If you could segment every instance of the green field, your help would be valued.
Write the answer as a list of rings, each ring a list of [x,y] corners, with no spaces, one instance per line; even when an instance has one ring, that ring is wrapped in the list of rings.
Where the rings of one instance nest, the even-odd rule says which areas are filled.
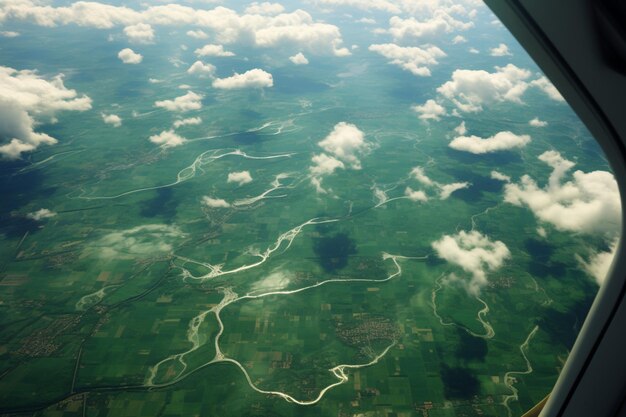
[[[226,32],[212,32],[208,40],[185,35],[198,26],[151,23],[157,34],[152,43],[129,43],[119,23],[109,27],[57,22],[56,28],[13,13],[2,18],[2,30],[19,32],[19,36],[0,38],[2,65],[19,70],[34,69],[42,81],[64,72],[64,86],[92,99],[90,110],[31,111],[35,129],[59,140],[0,162],[0,415],[10,416],[389,416],[518,416],[544,398],[553,387],[598,288],[589,266],[619,238],[619,224],[611,222],[613,212],[600,213],[609,229],[598,229],[595,220],[567,225],[563,219],[506,197],[529,175],[538,189],[561,195],[562,211],[572,210],[581,202],[602,205],[620,196],[609,184],[607,197],[583,188],[587,173],[611,171],[600,148],[565,102],[549,97],[531,81],[542,77],[538,68],[484,6],[478,5],[473,25],[462,32],[468,43],[453,42],[454,31],[430,38],[399,40],[372,29],[387,27],[388,12],[345,8],[337,3],[283,3],[287,13],[304,7],[314,20],[338,26],[351,56],[333,56],[296,41],[265,47],[246,32],[236,41],[222,43],[236,55],[202,58],[217,68],[210,78],[186,72],[204,43],[217,43]],[[468,111],[438,90],[459,69],[495,73],[508,64],[529,70],[519,99],[456,97],[482,104],[481,111]],[[393,41],[414,48],[435,44],[446,52],[427,76],[415,76],[367,47]],[[475,154],[449,146],[462,135],[486,138],[504,131],[531,136],[528,144]],[[272,87],[227,90],[212,86],[212,80],[260,67],[273,75]],[[190,90],[202,96],[197,107],[178,112],[154,104],[185,95]],[[445,115],[423,120],[412,107],[431,99],[445,106]],[[554,178],[558,169],[538,157],[554,150],[576,166]],[[181,146],[159,146],[148,139],[168,130],[186,139]],[[144,56],[139,65],[122,65],[117,52],[129,46]],[[491,56],[488,51],[504,41],[513,55]],[[296,66],[287,58],[303,50],[310,64]],[[103,113],[120,115],[120,127],[104,122]],[[0,100],[13,80],[14,74],[0,80]],[[321,154],[335,162],[333,170],[317,162]],[[326,142],[346,132],[346,142],[325,146]],[[223,4],[242,14],[248,3]],[[9,143],[9,133],[0,125],[0,144]],[[124,4],[135,11],[148,7],[133,1]],[[212,9],[215,5],[185,3],[185,7]],[[535,117],[547,122],[542,128],[528,124]],[[376,19],[377,25],[367,26],[357,18]],[[40,208],[50,210],[49,216],[33,216]],[[202,119],[173,127],[176,120]],[[418,9],[406,15],[426,19]],[[492,170],[511,178],[496,179]],[[56,8],[72,2],[52,2]],[[458,133],[462,121],[468,133]]]

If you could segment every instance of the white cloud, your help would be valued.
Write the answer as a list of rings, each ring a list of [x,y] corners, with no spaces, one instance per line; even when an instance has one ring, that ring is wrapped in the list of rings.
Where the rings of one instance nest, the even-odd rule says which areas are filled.
[[[36,221],[40,221],[46,219],[51,218],[57,215],[57,213],[48,209],[42,208],[38,210],[27,214],[26,217],[32,219]]]
[[[476,18],[476,10],[473,9],[468,11],[465,7],[478,7],[483,4],[475,0],[421,0],[417,1],[413,0],[316,0],[315,4],[322,7],[324,11],[328,12],[337,7],[343,7],[364,10],[370,12],[384,12],[395,15],[402,14],[407,14],[422,17],[420,18],[451,14],[462,16],[466,16],[472,19]]]
[[[125,64],[138,64],[142,62],[143,58],[142,54],[135,53],[132,49],[128,48],[123,48],[118,54],[118,58]]]
[[[440,194],[440,200],[444,200],[450,197],[450,195],[456,191],[463,189],[469,188],[471,184],[468,182],[455,182],[457,183],[443,184],[439,184]]]
[[[281,4],[277,3],[263,2],[261,3],[257,2],[253,2],[245,9],[245,13],[249,14],[266,15],[270,15],[270,16],[279,14],[284,12],[285,8]]]
[[[454,128],[454,132],[459,135],[464,135],[467,133],[467,129],[465,123],[465,121],[462,121],[458,126]]]
[[[531,140],[530,135],[517,135],[508,131],[504,131],[487,138],[483,138],[476,136],[462,136],[456,137],[449,143],[449,147],[456,150],[463,151],[475,154],[480,154],[491,153],[525,147]]]
[[[506,101],[510,102],[521,103],[521,97],[529,86],[525,80],[531,76],[530,71],[519,68],[512,64],[502,67],[496,67],[496,72],[492,73],[482,70],[470,70],[458,69],[453,72],[452,79],[440,86],[437,90],[442,96],[448,99],[462,112],[478,112],[482,110],[484,104],[488,104]]]
[[[345,165],[339,160],[324,153],[312,156],[312,161],[314,165],[310,167],[310,170],[313,175],[317,177],[331,174],[337,169],[345,169]]]
[[[324,193],[328,192],[321,185],[321,177],[332,174],[336,169],[361,169],[360,155],[366,153],[371,149],[371,145],[365,141],[365,136],[363,132],[354,125],[344,122],[336,124],[330,134],[317,144],[328,153],[315,154],[312,158],[313,165],[308,168],[311,174],[311,183],[315,186],[318,193]]]
[[[559,92],[549,80],[544,76],[543,76],[536,80],[533,80],[530,84],[533,86],[538,88],[548,95],[548,97],[555,101],[564,102],[565,100]]]
[[[236,73],[233,76],[225,78],[218,78],[213,81],[212,86],[219,89],[235,89],[273,87],[273,78],[271,74],[261,69],[252,69],[242,74]]]
[[[194,51],[197,56],[202,57],[207,56],[224,57],[228,57],[235,56],[234,52],[224,50],[223,45],[208,44],[200,48],[199,48]]]
[[[439,240],[432,243],[432,246],[435,250],[438,256],[452,264],[459,266],[465,271],[471,274],[471,279],[464,283],[466,288],[469,293],[476,295],[480,293],[481,288],[487,284],[487,272],[498,270],[511,255],[506,245],[500,241],[492,241],[487,237],[476,231],[465,232],[461,231],[454,235],[445,235]]]
[[[169,111],[178,112],[183,112],[191,110],[199,110],[202,106],[201,99],[202,101],[203,96],[195,93],[189,90],[185,95],[177,97],[173,100],[167,100],[157,101],[153,104],[157,107],[161,107]]]
[[[249,183],[253,180],[249,172],[250,171],[242,171],[238,172],[232,172],[228,174],[227,182],[229,183],[234,182],[239,184],[240,186]]]
[[[57,75],[48,80],[41,77],[35,71],[27,70],[18,71],[12,68],[0,66],[0,156],[7,159],[15,159],[20,157],[23,152],[32,151],[42,144],[52,145],[58,141],[48,134],[36,132],[35,127],[39,121],[48,120],[54,120],[56,113],[60,111],[83,111],[91,109],[91,99],[84,95],[79,97],[76,91],[65,87],[62,74]]]
[[[259,28],[255,33],[255,44],[260,47],[295,46],[299,49],[304,50],[318,54],[330,53],[336,56],[346,56],[351,55],[350,51],[345,47],[341,47],[342,41],[340,32],[337,26],[312,22],[311,16],[301,10],[297,10],[288,19],[282,18],[286,15],[281,15],[274,17],[271,26]]]
[[[406,19],[396,16],[391,17],[389,21],[390,26],[387,32],[395,39],[414,38],[419,38],[428,37],[435,38],[445,33],[450,33],[454,31],[469,29],[474,26],[472,22],[464,22],[455,18],[444,10],[435,11],[434,15],[426,20],[419,21],[412,17]]]
[[[500,181],[507,182],[507,183],[511,181],[511,177],[509,176],[494,170],[492,172],[491,170],[490,176],[492,179]]]
[[[541,226],[538,226],[536,230],[538,235],[543,238],[546,238],[547,236],[547,232],[545,228]]]
[[[195,39],[206,39],[209,37],[207,33],[201,30],[190,30],[186,32],[187,36],[188,36]]]
[[[466,43],[467,41],[467,40],[464,36],[460,35],[456,35],[453,39],[452,41],[454,45],[455,44]]]
[[[381,11],[389,13],[397,14],[402,12],[402,10],[396,2],[385,0],[317,0],[317,3],[324,5],[348,7],[371,11]]]
[[[298,65],[307,65],[309,62],[307,58],[300,52],[295,55],[288,58],[293,64]]]
[[[206,64],[198,60],[191,65],[187,71],[188,74],[197,75],[203,77],[213,77],[216,69],[214,65],[210,64]]]
[[[418,166],[413,168],[410,174],[411,178],[412,177],[422,184],[427,186],[431,186],[435,184],[425,173],[423,168]]]
[[[292,277],[292,274],[286,271],[276,270],[271,273],[267,276],[255,282],[252,286],[252,291],[261,291],[266,292],[270,290],[279,290],[287,287],[291,281]]]
[[[0,36],[8,38],[12,38],[20,36],[20,33],[15,31],[0,31]]]
[[[355,21],[358,23],[368,24],[369,25],[373,25],[377,23],[375,19],[363,17]]]
[[[418,190],[416,191],[409,187],[406,187],[404,193],[406,197],[413,201],[419,201],[424,202],[428,200],[428,198],[424,191]]]
[[[223,199],[212,198],[205,195],[202,199],[202,203],[206,206],[210,208],[226,208],[231,207],[230,203],[229,203]]]
[[[124,33],[128,38],[131,43],[135,43],[144,44],[152,43],[154,39],[154,31],[152,27],[148,24],[144,23],[136,23],[138,24],[128,26],[123,29]]]
[[[325,194],[328,192],[327,190],[323,188],[321,178],[317,177],[311,177],[311,179],[310,180],[312,185],[316,188],[316,192],[319,194]]]
[[[548,122],[540,120],[540,119],[536,117],[529,121],[529,125],[535,127],[544,127],[548,125]]]
[[[185,237],[181,230],[178,227],[164,224],[151,224],[134,227],[130,229],[112,232],[107,234],[92,244],[98,255],[105,258],[128,259],[133,259],[138,256],[149,257],[158,256],[172,252],[174,248],[174,243]]]
[[[149,78],[149,83],[154,84],[162,83],[164,81],[157,79],[153,78]]]
[[[510,56],[513,54],[509,51],[507,44],[501,43],[498,46],[490,49],[490,55],[495,57]]]
[[[191,117],[193,118],[188,118],[177,120],[173,123],[173,128],[178,128],[182,126],[193,125],[198,125],[202,123],[202,119],[199,117]]]
[[[480,52],[477,48],[471,47],[468,49],[469,54],[470,53],[475,54],[479,54]]]
[[[412,169],[410,173],[410,177],[416,180],[421,184],[429,188],[434,188],[438,191],[438,195],[439,199],[444,200],[450,197],[451,194],[461,189],[468,188],[472,185],[467,182],[457,182],[453,183],[445,184],[440,183],[433,180],[426,175],[423,167],[417,166]]]
[[[101,29],[109,29],[120,26],[126,27],[142,23],[154,26],[193,26],[214,36],[218,43],[231,44],[238,42],[262,48],[275,47],[284,44],[290,44],[314,54],[330,54],[341,56],[349,54],[348,50],[342,46],[341,32],[337,26],[317,21],[308,13],[302,10],[274,15],[276,16],[240,13],[219,5],[213,9],[198,9],[177,4],[171,4],[147,6],[137,10],[126,6],[117,6],[95,2],[76,2],[66,6],[52,6],[33,0],[20,0],[15,2],[0,2],[0,21],[15,20],[27,21],[42,26],[50,27],[73,24]],[[271,7],[277,10],[276,6]]]
[[[122,124],[122,120],[118,115],[112,114],[106,114],[102,113],[101,115],[104,122],[113,126],[114,127],[120,127]]]
[[[605,252],[596,252],[591,254],[589,261],[586,261],[578,255],[577,256],[578,261],[582,264],[585,269],[596,281],[599,285],[603,284],[608,274],[609,270],[616,255],[619,242],[620,240],[616,239],[611,243],[609,251]]]
[[[510,183],[505,186],[505,201],[518,206],[527,206],[539,220],[554,225],[557,229],[564,231],[605,234],[611,236],[618,234],[621,229],[621,207],[620,196],[616,180],[611,173],[604,171],[595,171],[586,173],[578,170],[571,175],[571,180],[565,181],[568,171],[574,167],[574,163],[564,158],[557,151],[546,151],[538,158],[553,169],[547,185],[542,188],[528,175],[524,175],[519,183]]]
[[[174,147],[182,145],[186,142],[186,139],[178,135],[172,130],[164,131],[157,135],[153,135],[148,138],[153,143],[160,145],[165,148]]]
[[[412,110],[420,114],[419,118],[423,120],[440,120],[441,116],[446,115],[446,109],[441,105],[434,100],[429,98],[423,105],[416,105],[412,106]]]
[[[354,125],[344,122],[336,124],[330,134],[324,139],[317,144],[324,149],[324,150],[350,165],[351,169],[361,169],[361,164],[358,155],[367,152],[371,147],[365,140],[365,136],[363,132]]]
[[[371,44],[368,49],[381,55],[390,60],[390,64],[396,65],[404,70],[408,71],[417,76],[431,76],[430,67],[438,64],[437,59],[447,55],[438,47],[430,45],[423,48],[417,47],[404,47],[391,43],[385,44]]]

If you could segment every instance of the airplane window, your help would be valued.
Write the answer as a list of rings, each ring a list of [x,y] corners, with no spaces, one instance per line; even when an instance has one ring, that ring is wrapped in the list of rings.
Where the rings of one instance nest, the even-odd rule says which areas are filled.
[[[552,389],[615,254],[621,231],[621,196],[605,154],[556,89],[494,15],[479,0],[321,0],[270,2],[183,0],[177,2],[0,0],[0,401],[0,415],[73,416],[519,416],[546,397]]]

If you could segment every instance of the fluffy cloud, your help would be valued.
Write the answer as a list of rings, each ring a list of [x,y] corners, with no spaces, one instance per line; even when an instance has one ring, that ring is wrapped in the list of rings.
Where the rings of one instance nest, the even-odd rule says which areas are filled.
[[[471,279],[464,283],[468,292],[475,295],[479,294],[482,287],[487,284],[487,272],[498,270],[511,255],[506,245],[500,241],[493,242],[487,237],[476,231],[465,232],[461,231],[454,235],[445,235],[439,240],[432,243],[433,248],[439,257],[451,263],[460,267],[465,271],[471,274]]]
[[[52,211],[48,209],[43,208],[34,212],[28,213],[26,217],[36,221],[40,221],[46,219],[51,218],[57,215],[57,213]]]
[[[321,177],[332,174],[336,169],[361,169],[361,163],[359,157],[371,149],[371,145],[365,141],[365,136],[363,132],[354,125],[344,122],[336,124],[330,134],[317,144],[326,152],[312,157],[313,165],[308,168],[311,174],[311,183],[315,186],[318,193],[327,193],[321,184]]]
[[[113,126],[114,127],[120,127],[122,124],[122,120],[118,115],[112,114],[106,114],[102,113],[101,115],[104,122]]]
[[[368,49],[381,55],[390,60],[390,64],[396,65],[404,70],[408,71],[417,76],[430,76],[431,72],[429,67],[438,64],[437,59],[447,55],[439,48],[435,46],[428,46],[423,48],[417,47],[404,47],[391,43],[385,44],[371,44]]]
[[[242,171],[238,172],[232,172],[228,174],[227,182],[230,183],[234,182],[239,184],[240,186],[244,184],[246,184],[252,182],[252,178],[249,172],[250,171]]]
[[[317,3],[330,6],[342,6],[371,11],[381,11],[394,14],[398,14],[402,12],[402,10],[396,2],[385,0],[317,0]]]
[[[507,182],[507,183],[511,181],[511,177],[499,172],[494,170],[495,171],[491,171],[490,176],[492,179],[500,181]]]
[[[93,244],[93,247],[100,256],[105,258],[128,259],[133,259],[138,256],[149,257],[164,255],[173,251],[175,242],[185,237],[181,230],[175,226],[160,224],[149,224],[125,230],[112,232],[107,234]]]
[[[249,14],[266,15],[276,15],[284,12],[284,8],[281,4],[277,3],[264,2],[260,3],[256,2],[253,2],[245,9],[245,13]]]
[[[457,44],[466,43],[467,41],[467,40],[464,36],[460,35],[456,35],[452,40],[453,44]]]
[[[574,167],[574,163],[564,158],[557,151],[548,151],[539,156],[540,160],[550,166],[553,170],[546,185],[542,189],[529,175],[524,175],[519,183],[505,184],[505,201],[515,205],[528,207],[539,220],[553,225],[558,229],[564,231],[605,234],[610,237],[618,234],[621,228],[621,207],[620,196],[616,180],[611,173],[604,171],[595,171],[587,173],[577,170],[571,176],[571,180],[565,181],[568,172]]]
[[[233,76],[225,78],[218,78],[214,80],[212,84],[214,88],[223,89],[229,89],[259,88],[272,87],[273,85],[273,78],[271,74],[261,69],[252,69],[242,74],[236,73]]]
[[[424,202],[428,200],[428,198],[425,192],[420,190],[416,191],[409,187],[406,187],[404,193],[406,197],[413,201],[420,201]]]
[[[465,121],[462,121],[458,126],[454,128],[454,132],[459,135],[465,135],[467,132]]]
[[[415,179],[422,184],[427,186],[431,186],[435,184],[435,182],[430,179],[425,173],[423,168],[418,166],[419,167],[414,167],[410,173],[410,176]]]
[[[35,0],[21,0],[17,2],[4,2],[0,4],[0,22],[10,20],[25,20],[41,26],[51,27],[71,24],[102,29],[110,29],[120,25],[126,27],[142,23],[154,26],[195,26],[200,30],[210,32],[219,43],[228,44],[239,42],[262,48],[273,47],[283,44],[297,45],[301,49],[316,54],[333,54],[337,56],[348,55],[349,51],[341,46],[342,40],[339,28],[333,25],[315,21],[310,14],[302,10],[274,15],[258,14],[264,9],[277,11],[277,6],[256,5],[255,13],[240,14],[233,10],[219,5],[213,9],[195,9],[191,7],[176,4],[156,5],[137,10],[124,6],[117,6],[95,2],[75,2],[68,6],[56,7],[42,4]]]
[[[186,32],[187,36],[191,37],[195,39],[206,39],[209,37],[208,34],[201,30],[190,30]]]
[[[198,125],[202,123],[202,119],[199,117],[191,117],[193,118],[188,118],[177,120],[173,123],[173,128],[178,128],[182,126],[193,125]]]
[[[154,39],[154,31],[152,27],[148,24],[144,23],[140,23],[128,26],[123,29],[124,33],[128,38],[130,42],[135,43],[145,44],[152,43]]]
[[[536,87],[545,93],[553,100],[561,102],[565,101],[563,97],[550,81],[544,76],[543,76],[538,79],[531,82],[531,85]]]
[[[500,43],[497,47],[493,48],[490,49],[490,55],[496,57],[507,56],[511,56],[512,54],[509,50],[507,45],[503,43]]]
[[[439,199],[444,200],[450,197],[453,192],[466,188],[470,188],[471,184],[467,182],[457,182],[453,183],[445,184],[440,183],[433,180],[426,175],[423,167],[417,166],[412,169],[409,175],[412,178],[418,181],[419,183],[428,188],[434,188],[438,193]]]
[[[444,200],[450,197],[450,195],[456,191],[463,189],[469,188],[471,184],[468,182],[455,182],[457,183],[443,184],[439,184],[440,194],[440,200]]]
[[[300,52],[293,56],[289,57],[289,59],[293,64],[298,65],[307,65],[309,62],[307,58]]]
[[[301,49],[315,53],[330,53],[336,56],[347,56],[351,54],[347,48],[341,46],[342,41],[340,31],[336,26],[325,24],[313,23],[311,17],[305,12],[298,10],[288,19],[281,18],[282,15],[274,17],[274,21],[272,26],[259,28],[255,33],[255,42],[258,47],[274,47],[282,45],[289,46],[296,46]]]
[[[157,107],[161,107],[169,111],[178,112],[183,112],[191,110],[199,110],[202,106],[201,100],[204,97],[189,90],[185,95],[177,97],[173,100],[169,100],[157,101],[153,104]]]
[[[586,270],[596,281],[599,285],[603,284],[608,274],[609,270],[616,255],[618,246],[619,240],[615,239],[611,244],[609,251],[605,252],[602,251],[591,254],[589,261],[585,261],[582,257],[578,256],[576,257]]]
[[[20,34],[19,32],[11,31],[0,31],[0,36],[8,38],[12,38],[20,36]]]
[[[202,203],[207,207],[212,208],[226,208],[231,207],[230,203],[229,203],[223,199],[219,199],[213,198],[206,196],[205,195],[202,199]]]
[[[358,23],[362,23],[365,24],[372,25],[376,24],[376,20],[371,18],[367,18],[363,17],[365,18],[361,18],[355,21]]]
[[[125,64],[138,64],[142,62],[143,58],[144,57],[140,54],[136,53],[132,50],[133,49],[127,48],[121,50],[118,54],[118,58]]]
[[[235,56],[234,52],[224,50],[224,48],[222,45],[208,44],[195,50],[195,54],[200,57],[208,56],[223,57],[228,57]]]
[[[521,97],[528,88],[527,80],[531,75],[530,71],[519,68],[512,64],[502,67],[496,67],[496,72],[490,73],[483,70],[470,70],[458,69],[453,72],[452,79],[440,86],[437,90],[442,96],[448,99],[462,112],[477,112],[482,110],[484,104],[507,101],[521,103]]]
[[[42,144],[51,145],[57,143],[56,139],[44,133],[35,132],[36,123],[42,119],[53,120],[58,111],[83,111],[91,109],[91,99],[86,96],[79,97],[76,91],[65,87],[62,73],[49,80],[40,77],[35,71],[27,70],[18,71],[12,68],[0,66],[0,156],[9,159],[19,158],[23,152],[32,151]]]
[[[460,136],[455,138],[449,143],[449,147],[456,150],[463,151],[475,154],[480,154],[491,153],[525,147],[531,140],[530,135],[517,135],[508,131],[504,131],[487,138],[483,138],[476,136]]]
[[[330,134],[318,144],[323,149],[346,163],[353,169],[360,169],[361,165],[358,156],[360,154],[366,152],[370,149],[370,145],[366,142],[364,133],[354,125],[344,122],[336,124]]]
[[[420,114],[418,117],[423,120],[440,120],[440,117],[446,115],[446,109],[441,105],[434,100],[429,98],[423,105],[415,105],[411,109]]]
[[[544,127],[548,125],[549,124],[545,121],[542,121],[538,118],[536,117],[529,121],[529,125],[535,127]]]
[[[324,7],[324,11],[333,6],[338,7],[346,7],[359,9],[371,12],[384,12],[396,15],[404,13],[424,18],[452,14],[460,16],[466,16],[471,19],[476,18],[476,10],[473,9],[469,11],[465,7],[476,7],[482,4],[476,0],[422,0],[418,1],[412,0],[316,0],[315,3]]]
[[[345,165],[339,160],[324,153],[312,156],[312,161],[314,165],[310,167],[311,173],[316,177],[332,174],[336,169],[345,169]]]
[[[157,135],[153,135],[148,138],[153,143],[160,145],[165,148],[180,146],[186,142],[186,139],[178,135],[172,130],[164,131]]]
[[[435,10],[434,15],[426,20],[419,21],[412,17],[407,19],[396,16],[390,18],[389,23],[389,28],[387,31],[394,39],[417,38],[429,37],[434,38],[443,34],[459,30],[467,30],[474,26],[472,22],[464,22],[454,17],[444,9]]]
[[[216,69],[214,65],[210,64],[206,64],[201,61],[196,61],[191,65],[187,71],[188,74],[197,75],[203,77],[212,77],[214,74]]]

